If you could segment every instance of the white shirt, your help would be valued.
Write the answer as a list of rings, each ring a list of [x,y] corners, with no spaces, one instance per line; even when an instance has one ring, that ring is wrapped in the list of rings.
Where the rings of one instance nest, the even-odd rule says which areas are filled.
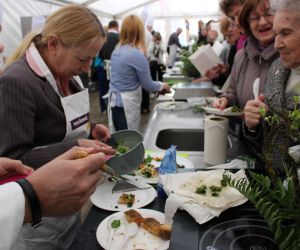
[[[297,68],[293,69],[292,69],[286,85],[286,92],[290,91],[292,90],[298,94],[300,88],[300,67]]]
[[[22,227],[25,213],[25,200],[23,192],[21,188],[16,182],[11,182],[6,184],[0,185],[0,226],[1,224],[0,233],[0,250],[8,250],[11,248],[12,244],[17,238]]]

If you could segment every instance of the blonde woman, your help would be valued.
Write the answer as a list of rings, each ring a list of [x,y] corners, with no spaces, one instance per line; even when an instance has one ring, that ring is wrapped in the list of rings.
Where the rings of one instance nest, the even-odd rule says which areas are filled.
[[[142,92],[142,87],[146,90],[166,93],[170,91],[170,87],[165,83],[157,81],[152,81],[148,62],[146,58],[146,52],[144,28],[144,23],[138,16],[130,15],[124,19],[121,27],[119,44],[113,52],[111,59],[111,76],[109,94],[110,92],[109,108],[108,108],[110,128],[117,131],[120,130],[127,129],[140,130],[140,116]]]
[[[27,35],[18,49],[7,61],[8,65],[0,79],[0,155],[21,160],[25,164],[34,168],[38,168],[69,149],[73,146],[91,147],[108,154],[115,153],[112,149],[98,140],[107,140],[111,136],[107,128],[100,124],[94,125],[91,130],[89,118],[89,100],[88,91],[84,89],[78,75],[82,72],[87,72],[93,57],[97,55],[105,38],[102,26],[97,17],[88,9],[79,5],[70,5],[60,9],[48,17],[43,30],[39,33],[34,32]],[[12,249],[36,249],[40,250],[61,249],[68,249],[74,239],[79,220],[79,215],[55,219],[45,218],[42,226],[34,229],[28,225],[24,226],[18,241]],[[32,224],[37,224],[39,216],[33,213],[33,219]],[[64,176],[57,176],[57,178],[64,178]]]

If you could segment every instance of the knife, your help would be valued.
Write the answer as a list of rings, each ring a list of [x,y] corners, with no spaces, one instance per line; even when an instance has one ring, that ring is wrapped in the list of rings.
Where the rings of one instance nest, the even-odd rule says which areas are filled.
[[[147,189],[151,188],[152,187],[148,185],[144,185],[141,183],[135,183],[133,184],[132,182],[121,179],[117,179],[116,182],[116,183],[112,189],[112,193],[128,192],[131,191]],[[110,179],[112,179],[111,177]]]

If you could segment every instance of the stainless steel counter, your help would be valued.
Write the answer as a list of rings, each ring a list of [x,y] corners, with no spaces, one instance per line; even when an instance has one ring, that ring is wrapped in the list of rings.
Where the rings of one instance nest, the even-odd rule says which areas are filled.
[[[166,150],[157,147],[156,143],[156,139],[160,131],[166,129],[176,129],[180,128],[199,129],[204,129],[204,117],[202,113],[194,113],[191,107],[185,109],[177,110],[160,109],[160,104],[157,104],[154,109],[152,116],[149,121],[144,137],[144,145],[145,149],[164,152]],[[184,152],[178,151],[178,153],[187,153],[189,156],[189,160],[191,160],[196,168],[203,168],[207,166],[203,161],[203,152],[199,151],[190,151]]]
[[[205,114],[203,113],[193,111],[191,106],[187,107],[187,103],[181,102],[174,102],[184,105],[179,105],[179,108],[174,110],[166,108],[167,105],[163,103],[158,103],[154,108],[153,113],[150,119],[144,135],[144,145],[145,149],[161,152],[165,152],[165,149],[161,148],[157,146],[157,138],[162,130],[178,129],[191,130],[204,130],[204,122]],[[188,159],[194,164],[195,168],[205,168],[209,165],[204,162],[204,153],[202,148],[198,150],[188,151],[177,151],[178,154],[183,153],[188,153]],[[228,149],[227,154],[230,159],[237,155],[238,151],[241,147],[236,137],[229,135],[229,139],[231,142],[232,147]],[[187,108],[180,108],[180,106],[184,106]]]

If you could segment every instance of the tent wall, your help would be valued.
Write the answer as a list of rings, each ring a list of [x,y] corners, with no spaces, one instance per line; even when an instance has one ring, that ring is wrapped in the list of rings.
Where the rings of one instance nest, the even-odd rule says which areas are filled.
[[[41,15],[45,16],[54,11],[59,7],[57,6],[37,1],[11,0],[1,0],[1,3],[3,10],[2,31],[0,35],[0,38],[3,42],[5,46],[5,55],[8,55],[12,53],[22,40],[21,17],[26,17],[37,16]]]

